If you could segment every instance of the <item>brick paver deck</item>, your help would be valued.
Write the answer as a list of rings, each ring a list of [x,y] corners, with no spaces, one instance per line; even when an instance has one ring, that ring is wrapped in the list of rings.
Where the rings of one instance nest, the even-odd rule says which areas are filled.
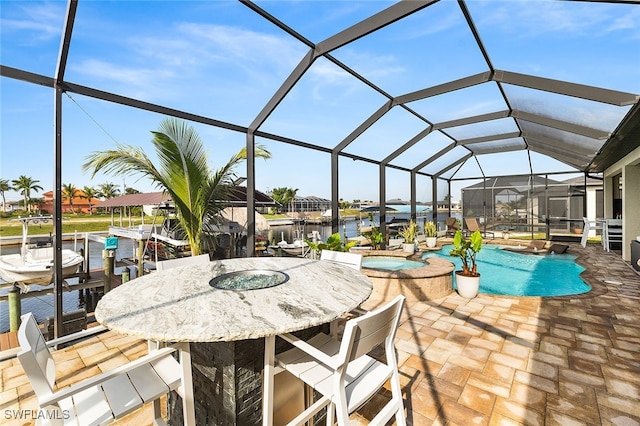
[[[584,249],[578,244],[570,244],[569,252],[579,256],[578,262],[587,268],[582,277],[594,290],[584,295],[546,298],[481,295],[471,301],[455,295],[436,300],[409,304],[397,334],[397,346],[409,425],[640,425],[640,277],[614,253],[606,253],[599,244],[590,244]],[[55,356],[59,369],[57,377],[62,386],[99,372],[107,370],[146,353],[146,343],[109,332],[58,352]],[[31,424],[11,417],[13,410],[35,409],[35,396],[16,359],[0,362],[0,423],[10,425]],[[117,424],[136,425],[151,424],[151,414],[148,407],[122,420]],[[366,424],[371,413],[365,409],[353,416],[353,424]],[[382,300],[368,300],[364,307],[372,308],[380,304]],[[376,401],[384,402],[388,395],[379,394]]]

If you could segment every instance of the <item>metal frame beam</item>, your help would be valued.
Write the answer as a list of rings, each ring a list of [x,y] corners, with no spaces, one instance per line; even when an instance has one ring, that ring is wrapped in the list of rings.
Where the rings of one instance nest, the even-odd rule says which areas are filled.
[[[490,148],[479,147],[472,150],[475,156],[482,155],[496,153],[510,152],[523,150],[527,150],[527,148],[523,146],[517,147],[519,146],[513,146],[509,147],[505,147],[497,148],[498,147]]]
[[[491,72],[487,71],[482,73],[477,74],[449,82],[423,89],[396,97],[394,102],[397,104],[404,104],[455,91],[491,81]]]
[[[504,83],[573,97],[619,106],[625,106],[632,105],[638,102],[640,96],[630,93],[606,89],[598,87],[585,85],[563,81],[512,72],[501,70],[495,70],[492,80]]]
[[[506,118],[510,116],[510,111],[508,110],[501,111],[490,113],[467,117],[443,122],[436,123],[435,122],[433,126],[435,130],[457,127],[471,124],[489,121],[499,119]]]
[[[579,144],[571,143],[535,133],[528,132],[523,134],[523,137],[531,142],[536,142],[557,148],[560,153],[568,152],[590,158],[596,153],[593,147],[580,146]]]
[[[548,127],[596,139],[606,139],[611,135],[608,132],[601,130],[577,124],[555,119],[550,117],[517,110],[513,110],[511,116],[516,119],[526,121]]]
[[[54,237],[53,241],[54,261],[53,288],[54,292],[54,338],[62,337],[63,313],[63,305],[62,242],[62,117],[63,110],[62,102],[63,84],[64,78],[77,8],[77,0],[69,0],[67,4],[64,27],[56,64],[55,78],[53,82],[54,86],[54,179],[53,206],[53,227]]]
[[[418,171],[439,158],[446,153],[457,146],[455,142],[453,142],[442,149],[421,163],[412,170],[414,170]],[[436,176],[435,174],[431,176]]]
[[[519,132],[508,132],[510,133],[496,134],[479,137],[459,140],[457,142],[458,145],[468,145],[499,140],[511,139],[520,137],[523,135]]]

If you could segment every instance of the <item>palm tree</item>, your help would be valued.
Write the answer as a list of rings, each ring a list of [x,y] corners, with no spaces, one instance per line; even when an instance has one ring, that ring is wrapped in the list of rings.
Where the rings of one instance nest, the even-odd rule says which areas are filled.
[[[100,171],[122,175],[141,174],[151,179],[153,183],[170,195],[176,209],[178,219],[184,230],[191,247],[192,255],[200,255],[209,242],[208,236],[221,221],[221,212],[225,207],[232,184],[235,166],[246,159],[246,148],[241,149],[230,161],[218,170],[210,170],[202,141],[196,131],[186,122],[176,119],[166,119],[161,122],[159,131],[152,132],[154,137],[152,141],[159,161],[159,167],[155,166],[141,148],[125,145],[117,145],[116,149],[91,153],[82,167],[86,171],[92,169],[93,176]],[[257,145],[254,153],[257,158],[270,158],[271,154],[263,146]]]
[[[84,186],[83,190],[84,194],[83,193],[82,198],[87,199],[87,201],[89,205],[89,214],[92,215],[92,200],[99,197],[100,194],[98,190],[97,190],[93,187],[88,186]]]
[[[290,204],[294,200],[297,193],[298,189],[289,188],[285,187],[281,187],[277,188],[274,188],[271,193],[271,197],[284,208],[286,206]]]
[[[12,188],[7,179],[0,179],[0,195],[2,198],[2,212],[6,212],[6,204],[5,193],[6,191],[10,191]]]
[[[44,199],[42,198],[31,198],[30,200],[30,204],[31,206],[35,206],[37,209],[37,213],[41,213],[44,205]]]
[[[30,197],[32,191],[37,192],[44,189],[39,185],[38,186],[39,181],[25,175],[21,175],[18,179],[12,181],[13,188],[21,194],[24,198],[24,205],[28,212],[31,212]]]
[[[120,191],[117,185],[116,184],[107,182],[99,185],[98,195],[104,197],[105,199],[109,199],[114,197],[118,195]]]
[[[63,199],[66,198],[69,200],[70,207],[71,213],[75,213],[73,206],[73,199],[78,191],[78,190],[73,184],[69,183],[70,184],[63,184],[61,194]]]

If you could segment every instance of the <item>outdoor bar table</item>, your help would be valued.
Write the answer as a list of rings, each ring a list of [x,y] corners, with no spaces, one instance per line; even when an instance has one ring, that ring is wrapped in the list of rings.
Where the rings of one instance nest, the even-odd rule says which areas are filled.
[[[273,368],[276,335],[311,328],[328,323],[362,304],[371,295],[372,283],[364,274],[347,266],[326,261],[281,257],[277,258],[243,258],[213,261],[206,264],[184,266],[157,272],[134,279],[105,294],[95,309],[96,320],[111,330],[134,337],[161,342],[190,342],[196,417],[196,424],[272,424]],[[244,290],[218,289],[236,284],[234,280],[247,276],[250,283],[273,274],[286,282],[267,288]],[[181,406],[172,394],[169,406],[169,424],[182,423]]]

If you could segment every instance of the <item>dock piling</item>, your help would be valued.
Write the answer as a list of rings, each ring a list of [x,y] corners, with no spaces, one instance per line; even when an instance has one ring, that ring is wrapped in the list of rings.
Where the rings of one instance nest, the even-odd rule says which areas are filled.
[[[138,241],[138,243],[136,256],[137,258],[137,266],[138,268],[136,276],[140,277],[144,275],[144,255],[145,241],[142,239]]]
[[[115,266],[115,250],[103,250],[103,259],[104,277],[103,281],[104,285],[104,292],[105,294],[109,292],[111,288],[111,281],[114,274]]]
[[[10,331],[18,331],[20,323],[21,309],[20,290],[18,286],[14,283],[13,287],[9,290],[8,294],[8,298],[10,321]]]
[[[129,281],[130,279],[130,270],[128,267],[124,267],[122,271],[122,277],[121,279],[123,284]]]

